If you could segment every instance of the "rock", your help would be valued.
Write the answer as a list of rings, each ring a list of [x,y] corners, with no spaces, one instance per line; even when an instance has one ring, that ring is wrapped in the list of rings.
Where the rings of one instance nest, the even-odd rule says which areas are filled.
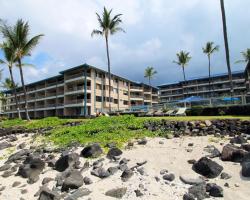
[[[224,186],[229,188],[229,186],[230,188],[229,183],[225,183]]]
[[[105,193],[106,196],[114,197],[115,198],[120,199],[126,194],[127,190],[127,188],[125,187],[120,187],[122,188],[118,188],[112,189],[110,190]]]
[[[250,144],[242,144],[241,147],[243,149],[249,152],[250,152]]]
[[[44,185],[48,183],[53,180],[55,179],[49,177],[45,177],[42,181],[42,185]]]
[[[155,179],[158,183],[160,180],[161,179],[157,176],[155,176]]]
[[[209,145],[205,147],[204,150],[205,151],[209,153],[211,155],[207,156],[211,158],[219,157],[221,154],[219,150],[213,145]]]
[[[230,140],[230,143],[235,144],[233,143],[238,144],[242,144],[247,143],[247,140],[242,136],[238,136],[233,138]]]
[[[64,199],[67,200],[76,200],[84,196],[86,196],[90,194],[92,192],[88,189],[86,188],[79,188],[66,198]]]
[[[193,170],[197,173],[202,175],[208,178],[216,178],[222,172],[223,168],[223,167],[214,161],[211,160],[205,157],[202,157],[201,159],[194,164],[193,165]]]
[[[165,174],[163,177],[163,179],[171,182],[172,181],[175,179],[175,175],[172,173],[168,173],[170,174]]]
[[[119,170],[123,171],[129,168],[128,167],[126,164],[122,164],[118,166]]]
[[[123,158],[119,163],[120,165],[125,164],[127,164],[129,161],[129,159]]]
[[[15,181],[12,185],[12,187],[16,187],[20,185],[22,183],[18,181]]]
[[[141,138],[143,139],[138,140],[138,145],[146,145],[147,143],[147,139],[145,138]]]
[[[106,170],[108,171],[110,175],[113,175],[119,170],[118,167],[110,167]]]
[[[12,146],[10,143],[6,142],[1,142],[0,145],[0,150],[2,150],[8,148]]]
[[[143,167],[139,167],[141,168],[137,168],[137,172],[141,173],[140,174],[140,175],[144,175],[145,173],[145,171]]]
[[[85,185],[89,185],[93,183],[93,181],[88,177],[84,177],[84,179],[83,180]]]
[[[221,160],[224,161],[241,162],[242,162],[242,161],[244,157],[247,153],[248,152],[244,150],[239,148],[239,147],[229,144],[228,144],[224,146],[221,154]]]
[[[131,169],[128,169],[124,170],[121,176],[121,180],[124,182],[128,181],[133,175],[134,174],[132,170]]]
[[[77,189],[83,185],[83,178],[80,172],[79,171],[74,169],[75,170],[70,171],[70,172],[66,178],[63,183],[62,188],[61,190],[64,191],[68,191],[70,189]]]
[[[0,186],[0,192],[4,190],[5,190],[6,187],[4,186]]]
[[[180,178],[181,181],[186,184],[193,185],[205,183],[205,181],[199,177],[197,177],[193,178],[192,175],[181,175]]]
[[[22,143],[17,146],[17,149],[24,149],[26,145],[25,142]]]
[[[194,145],[194,143],[188,143],[189,148],[190,147],[193,147]]]
[[[89,157],[94,158],[99,157],[103,152],[103,151],[100,145],[96,143],[89,145],[84,148],[81,152],[81,156],[82,156],[86,158],[91,158]]]
[[[101,178],[105,178],[110,176],[110,173],[106,170],[103,168],[98,168],[96,169],[91,171],[91,175],[97,176],[97,177]]]
[[[11,155],[5,163],[8,164],[10,164],[12,162],[17,162],[23,160],[27,159],[26,158],[32,151],[28,149],[23,149]]]
[[[163,145],[165,143],[163,141],[159,141],[159,144]]]
[[[24,164],[20,166],[18,171],[17,174],[18,175],[22,176],[24,178],[28,178],[29,183],[31,184],[37,181],[39,178],[40,173],[42,172],[45,166],[45,162],[43,161],[39,158],[27,157],[27,158],[24,162]]]
[[[189,164],[193,164],[197,162],[195,161],[197,160],[191,159],[187,161]]]
[[[38,200],[58,200],[60,199],[60,195],[55,191],[52,191],[47,188],[42,188],[42,191],[41,189],[40,194]]]
[[[21,192],[21,194],[25,194],[29,192],[28,191],[27,189],[22,189]]]
[[[210,196],[215,197],[223,197],[223,188],[213,183],[208,183],[206,186],[206,190],[209,194]]]
[[[226,180],[231,178],[232,176],[224,172],[222,172],[221,175],[221,179],[225,179]]]
[[[3,172],[2,177],[6,178],[12,175],[12,171],[4,171],[4,174]]]
[[[241,170],[242,176],[246,177],[250,177],[250,162],[243,162],[242,165],[242,172]]]
[[[5,171],[11,168],[11,165],[9,164],[4,164],[4,165],[0,167],[0,171]]]
[[[123,155],[122,154],[123,152],[118,148],[116,147],[114,147],[110,149],[107,154],[107,158],[112,159],[117,156]]]
[[[137,189],[134,191],[136,195],[136,197],[140,197],[144,195],[143,194],[139,189]]]
[[[183,199],[184,200],[195,200],[195,198],[192,194],[186,193],[188,194],[184,194]]]
[[[206,192],[206,185],[204,184],[197,184],[199,185],[194,185],[189,188],[188,190],[189,194],[193,196],[194,198],[198,200],[202,200],[209,197],[207,193]]]
[[[59,171],[60,172],[61,172],[68,168],[68,167],[75,168],[78,164],[79,166],[79,155],[76,153],[70,153],[72,154],[61,155],[61,157],[56,161],[55,166],[55,170]]]
[[[207,127],[210,127],[212,124],[213,123],[209,120],[205,120],[204,122]]]
[[[160,172],[161,175],[168,173],[168,170],[166,169],[162,169]]]

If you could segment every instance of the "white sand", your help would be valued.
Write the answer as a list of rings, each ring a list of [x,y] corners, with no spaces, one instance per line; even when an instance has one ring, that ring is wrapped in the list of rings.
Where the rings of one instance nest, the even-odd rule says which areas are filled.
[[[137,145],[131,150],[124,150],[122,157],[132,160],[128,163],[129,167],[134,166],[136,162],[147,160],[147,162],[144,166],[146,175],[140,175],[139,173],[135,173],[128,182],[122,182],[120,177],[121,173],[120,171],[113,175],[105,179],[100,179],[91,175],[89,170],[81,174],[90,177],[94,182],[93,184],[84,186],[92,191],[90,195],[80,199],[104,200],[115,199],[104,195],[105,192],[113,188],[126,186],[128,189],[123,199],[128,199],[132,200],[136,199],[149,200],[181,200],[184,194],[190,186],[182,183],[179,179],[180,175],[188,174],[194,177],[198,176],[192,169],[192,165],[188,164],[186,160],[193,159],[197,160],[207,154],[203,150],[204,147],[208,145],[215,145],[220,151],[223,147],[218,143],[209,142],[209,137],[183,137],[185,138],[164,139],[160,138],[148,139],[148,143],[144,146]],[[250,179],[242,179],[240,175],[241,166],[238,164],[230,162],[222,162],[217,158],[212,160],[214,160],[224,167],[224,171],[233,176],[228,180],[221,180],[219,177],[215,179],[210,179],[209,182],[218,184],[224,188],[224,198],[219,198],[217,199],[236,200],[250,200]],[[0,199],[3,200],[17,200],[21,197],[27,200],[37,199],[34,195],[38,190],[44,177],[50,177],[54,178],[58,172],[51,170],[40,175],[39,181],[31,185],[27,184],[27,180],[17,176],[11,176],[7,178],[0,177],[0,186],[6,186],[5,190],[1,192]],[[163,169],[166,169],[170,172],[174,173],[176,178],[172,183],[166,184],[159,172]],[[134,190],[139,189],[139,184],[143,184],[146,191],[141,190],[145,195],[141,197],[136,197]],[[110,163],[106,158],[104,168],[108,168],[110,166],[117,166],[117,163]],[[194,143],[193,150],[192,152],[187,152],[188,147],[188,143]],[[12,184],[15,181],[19,181],[23,183],[19,186],[13,189]],[[29,191],[25,194],[21,194],[21,189],[25,188]],[[52,188],[55,184],[55,181],[51,181],[48,187]],[[223,187],[226,182],[229,183],[230,188]],[[5,155],[7,150],[0,152],[0,156]],[[82,165],[87,160],[80,158]],[[3,164],[6,159],[2,159],[0,162],[0,166]],[[155,176],[160,178],[159,182],[155,181]],[[159,141],[164,141],[164,144],[159,144]],[[24,187],[19,187],[25,184],[27,185]],[[236,188],[235,183],[240,186]]]

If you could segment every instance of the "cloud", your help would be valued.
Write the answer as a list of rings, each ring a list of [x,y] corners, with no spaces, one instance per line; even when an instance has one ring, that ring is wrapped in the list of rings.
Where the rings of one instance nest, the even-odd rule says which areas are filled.
[[[45,35],[30,57],[25,60],[34,64],[37,68],[33,69],[29,68],[25,69],[25,79],[27,83],[56,74],[61,70],[87,62],[103,69],[107,69],[107,63],[104,38],[91,36],[92,29],[99,27],[96,18],[96,12],[101,13],[104,7],[113,8],[113,14],[122,13],[122,26],[127,33],[118,33],[110,38],[110,46],[111,68],[114,73],[136,80],[144,81],[143,73],[146,66],[154,66],[158,72],[153,84],[161,84],[165,82],[177,81],[182,79],[181,70],[171,62],[175,59],[177,51],[184,50],[191,52],[192,59],[187,69],[187,77],[206,75],[207,60],[200,48],[208,41],[213,41],[221,47],[220,51],[213,56],[212,65],[213,73],[226,72],[226,67],[219,0],[190,0],[186,1],[180,0],[125,0],[66,0],[62,1],[58,0],[1,0],[0,5],[1,9],[0,18],[6,19],[13,24],[19,17],[28,20],[31,27],[31,36],[41,33]],[[227,17],[230,50],[233,70],[244,69],[243,65],[233,65],[234,61],[239,59],[241,51],[250,46],[250,41],[247,40],[250,30],[245,24],[249,24],[248,10],[249,4],[248,0],[239,1],[225,1]],[[19,80],[19,72],[15,69],[15,75]],[[3,76],[9,76],[6,69]]]

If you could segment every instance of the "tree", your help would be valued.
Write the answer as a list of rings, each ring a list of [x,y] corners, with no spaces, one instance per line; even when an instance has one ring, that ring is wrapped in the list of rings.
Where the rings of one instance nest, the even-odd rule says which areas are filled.
[[[232,75],[230,63],[230,59],[229,48],[227,34],[226,16],[225,13],[224,0],[220,0],[221,10],[222,17],[223,29],[224,41],[225,45],[226,61],[227,65],[228,73],[230,84],[230,88],[231,98],[233,95],[233,86]]]
[[[157,75],[157,71],[152,67],[148,67],[145,69],[144,76],[146,78],[148,78],[149,84],[150,85],[151,85],[151,81],[153,78],[156,73]]]
[[[236,63],[243,63],[241,62],[246,63],[250,62],[250,49],[248,49],[250,48],[246,49],[246,51],[241,52],[243,59],[241,60],[236,61]]]
[[[18,118],[22,119],[21,118],[20,112],[19,105],[17,97],[16,86],[13,75],[13,65],[15,61],[15,51],[9,43],[3,43],[1,46],[1,48],[3,52],[5,59],[6,60],[0,59],[0,64],[3,64],[7,66],[10,74],[10,79],[5,79],[5,80],[4,84],[3,84],[6,89],[13,89],[14,91],[15,101],[18,117]]]
[[[29,113],[28,115],[27,100],[27,94],[24,80],[22,60],[25,56],[30,56],[32,51],[36,46],[43,35],[44,34],[40,34],[35,36],[30,39],[28,38],[29,36],[30,28],[28,22],[25,22],[21,19],[19,19],[13,27],[9,26],[5,23],[1,23],[3,24],[0,28],[0,30],[3,36],[8,42],[13,50],[15,50],[15,57],[20,74],[22,87],[23,89],[24,94],[25,106],[26,119],[30,121]]]
[[[215,52],[219,50],[219,46],[217,44],[215,47],[213,42],[207,42],[204,48],[201,49],[203,49],[203,53],[207,55],[208,59],[208,63],[209,79],[209,91],[210,93],[211,85],[210,87],[211,81],[211,55]]]
[[[111,74],[110,65],[109,46],[109,36],[121,31],[122,32],[126,32],[120,27],[119,26],[122,22],[121,18],[122,14],[118,14],[113,17],[114,18],[111,17],[112,9],[109,12],[104,6],[104,10],[102,14],[102,18],[98,13],[96,13],[100,29],[94,29],[91,34],[91,36],[98,35],[103,36],[105,39],[106,47],[106,51],[108,63],[108,67],[109,85],[109,112],[111,112]]]
[[[5,78],[5,79],[2,83],[2,87],[8,90],[12,90],[18,87],[18,84],[13,82],[13,80],[12,82],[10,78]]]

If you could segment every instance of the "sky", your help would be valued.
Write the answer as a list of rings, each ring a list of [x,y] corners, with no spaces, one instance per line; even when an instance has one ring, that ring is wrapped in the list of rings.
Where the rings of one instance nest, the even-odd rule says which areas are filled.
[[[146,67],[151,66],[158,72],[152,81],[153,85],[159,85],[183,80],[181,67],[173,63],[176,58],[176,53],[182,50],[190,52],[192,58],[186,69],[186,77],[191,78],[208,75],[208,61],[201,48],[210,40],[221,47],[212,57],[212,74],[226,73],[227,71],[224,49],[220,4],[220,0],[146,0],[32,0],[0,0],[0,18],[7,20],[11,25],[21,18],[30,24],[30,37],[41,33],[45,35],[29,57],[25,58],[25,62],[32,63],[36,67],[26,67],[24,71],[26,84],[32,82],[58,74],[62,70],[85,63],[102,69],[107,70],[107,62],[104,37],[91,37],[92,30],[98,28],[96,12],[102,13],[104,5],[109,9],[113,9],[113,14],[121,13],[123,22],[121,26],[127,33],[121,32],[111,36],[110,41],[111,72],[135,81],[148,82],[144,77],[144,71]],[[232,71],[244,70],[244,63],[236,64],[234,63],[241,58],[241,52],[250,47],[250,19],[249,14],[250,0],[224,0],[226,12]],[[3,77],[9,77],[7,69],[3,66],[4,70]],[[20,80],[17,68],[15,74],[15,80]],[[4,57],[0,51],[0,58]]]

